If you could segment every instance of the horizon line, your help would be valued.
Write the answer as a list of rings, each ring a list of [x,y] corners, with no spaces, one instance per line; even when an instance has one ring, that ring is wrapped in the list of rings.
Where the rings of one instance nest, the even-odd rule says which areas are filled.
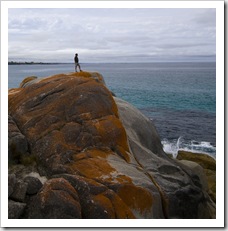
[[[138,62],[134,61],[128,62],[124,61],[126,62],[80,62],[80,64],[127,64],[148,63],[216,63],[216,59],[215,61],[211,60],[210,61],[208,60],[177,60],[173,61],[173,60],[171,61],[158,61]],[[8,65],[25,64],[31,65],[40,64],[74,64],[74,62],[68,62],[50,61],[8,61]]]

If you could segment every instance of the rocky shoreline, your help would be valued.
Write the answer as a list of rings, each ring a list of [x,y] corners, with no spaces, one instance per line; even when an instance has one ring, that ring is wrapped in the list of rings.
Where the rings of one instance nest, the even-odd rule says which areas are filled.
[[[21,84],[19,88],[9,90],[9,136],[8,217],[14,219],[81,219],[149,218],[210,219],[216,217],[216,184],[215,179],[216,163],[204,157],[200,158],[191,153],[179,153],[176,159],[170,158],[163,150],[159,136],[153,123],[138,110],[128,103],[114,96],[105,85],[102,75],[94,72],[81,72],[77,73],[60,74],[40,79],[34,76],[26,78]]]

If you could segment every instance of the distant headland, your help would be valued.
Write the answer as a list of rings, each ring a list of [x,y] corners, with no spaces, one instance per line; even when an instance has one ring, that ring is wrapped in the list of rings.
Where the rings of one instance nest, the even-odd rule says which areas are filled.
[[[40,64],[44,65],[48,65],[53,64],[51,65],[56,64],[61,64],[63,63],[55,62],[32,62],[34,61],[26,62],[28,61],[24,62],[10,61],[9,60],[8,65],[35,65],[39,64],[40,66]]]

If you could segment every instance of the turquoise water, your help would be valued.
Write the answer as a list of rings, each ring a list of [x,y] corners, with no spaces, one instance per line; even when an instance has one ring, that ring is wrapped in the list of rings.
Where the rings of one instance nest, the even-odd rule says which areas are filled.
[[[215,157],[216,153],[216,126],[215,122],[216,118],[216,67],[215,63],[140,63],[135,64],[81,64],[82,70],[100,72],[104,77],[107,86],[111,90],[119,97],[129,102],[139,109],[154,122],[162,141],[165,150],[175,155],[178,149],[188,150],[208,153]],[[20,82],[27,76],[34,75],[40,77],[61,73],[71,72],[75,70],[73,64],[60,64],[56,65],[9,65],[9,88],[18,87]]]

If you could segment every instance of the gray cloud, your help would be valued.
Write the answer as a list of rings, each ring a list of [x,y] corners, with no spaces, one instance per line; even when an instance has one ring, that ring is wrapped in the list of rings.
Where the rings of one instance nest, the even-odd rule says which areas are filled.
[[[186,58],[196,56],[196,59],[209,60],[215,61],[215,9],[98,9],[72,9],[9,9],[9,19],[8,23],[9,31],[9,60],[44,61],[72,62],[72,56],[77,52],[80,56],[81,62],[126,62],[170,60],[171,61],[179,60],[182,56]]]
[[[192,17],[192,21],[197,23],[199,24],[203,24],[208,27],[208,26],[214,28],[216,27],[215,14],[215,10],[213,9],[205,9],[203,10],[197,14],[193,19]]]

